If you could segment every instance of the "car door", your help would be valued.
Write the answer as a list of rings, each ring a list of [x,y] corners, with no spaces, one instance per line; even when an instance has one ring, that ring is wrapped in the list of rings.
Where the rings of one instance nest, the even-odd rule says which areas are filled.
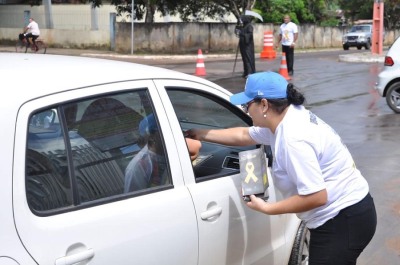
[[[285,250],[284,228],[286,216],[268,216],[249,209],[244,203],[241,196],[241,184],[239,170],[238,152],[249,149],[257,148],[256,146],[244,147],[234,147],[202,142],[199,159],[192,164],[188,159],[181,160],[184,173],[185,183],[190,192],[195,206],[199,232],[199,264],[281,264],[281,259]],[[251,122],[250,118],[239,109],[228,102],[229,97],[227,92],[218,88],[195,83],[163,80],[156,82],[160,96],[171,100],[171,105],[164,104],[167,113],[175,113],[175,117],[169,117],[170,124],[179,131],[184,131],[191,128],[224,128],[238,126],[248,126]],[[276,201],[275,190],[272,183],[269,189],[269,201]],[[181,133],[176,134],[177,141],[183,142],[183,138]],[[164,90],[160,88],[166,88],[167,95],[163,94]]]
[[[34,260],[39,264],[198,264],[198,226],[191,195],[185,185],[179,160],[174,159],[179,156],[166,112],[156,110],[163,105],[151,81],[137,81],[88,87],[32,100],[21,106],[16,123],[15,147],[13,177],[13,192],[15,225],[21,241]],[[160,184],[137,188],[125,192],[127,166],[143,149],[138,137],[149,130],[142,126],[142,120],[150,115],[154,115],[163,150],[162,158],[166,160],[165,181]]]

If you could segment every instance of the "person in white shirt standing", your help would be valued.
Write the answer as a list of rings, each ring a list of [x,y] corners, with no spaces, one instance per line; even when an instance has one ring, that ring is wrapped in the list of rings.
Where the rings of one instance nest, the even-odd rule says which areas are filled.
[[[26,34],[24,34],[29,44],[33,45],[33,46],[37,52],[38,48],[35,41],[40,36],[40,32],[39,27],[37,22],[35,22],[33,18],[30,18],[29,20],[29,24],[25,27],[24,32]]]
[[[294,213],[306,224],[310,231],[310,248],[309,265],[355,265],[358,257],[374,236],[377,224],[377,217],[374,202],[369,192],[368,183],[356,166],[351,154],[337,133],[329,125],[303,106],[305,98],[292,84],[287,82],[283,76],[274,72],[261,72],[249,75],[243,92],[231,96],[230,100],[233,105],[242,105],[244,110],[250,114],[254,126],[223,129],[190,129],[187,134],[194,139],[232,146],[242,146],[260,144],[270,145],[273,153],[272,177],[276,187],[284,195],[281,201],[266,201],[253,195],[250,196],[251,201],[245,204],[252,209],[270,215]]]
[[[294,64],[294,50],[298,36],[298,28],[296,24],[292,22],[289,15],[285,15],[284,18],[284,22],[280,27],[280,31],[278,39],[278,43],[282,42],[282,52],[285,53],[286,57],[288,72],[289,75],[292,76],[294,72],[293,66]]]

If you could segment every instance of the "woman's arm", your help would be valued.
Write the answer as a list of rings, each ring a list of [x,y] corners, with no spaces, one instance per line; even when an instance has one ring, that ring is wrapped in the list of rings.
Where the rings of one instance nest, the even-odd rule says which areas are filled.
[[[236,128],[220,129],[217,130],[213,129],[191,129],[186,132],[187,134],[186,136],[197,140],[210,142],[233,146],[245,146],[258,144],[249,136],[249,127],[234,127]]]
[[[326,204],[327,200],[327,193],[326,189],[324,189],[315,193],[307,195],[295,195],[283,200],[274,203],[266,202],[264,200],[253,195],[250,196],[251,201],[247,203],[247,206],[254,210],[267,214],[271,215],[275,215],[289,213],[298,213],[308,211]]]

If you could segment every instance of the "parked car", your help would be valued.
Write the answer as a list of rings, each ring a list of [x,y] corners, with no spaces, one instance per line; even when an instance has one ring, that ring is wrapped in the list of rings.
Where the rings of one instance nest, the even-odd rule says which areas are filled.
[[[400,38],[397,38],[391,46],[388,51],[385,57],[384,66],[381,72],[379,73],[378,78],[376,85],[376,88],[381,96],[386,98],[386,101],[389,107],[396,113],[400,113]]]
[[[251,118],[239,107],[229,103],[230,92],[217,85],[202,78],[159,68],[125,62],[70,56],[0,53],[0,69],[3,87],[8,92],[1,106],[1,123],[5,126],[1,131],[0,199],[2,212],[0,216],[0,264],[119,264],[205,264],[303,264],[307,263],[309,233],[304,224],[293,214],[269,216],[252,210],[245,205],[242,196],[238,153],[259,146],[235,147],[203,142],[199,157],[194,162],[190,159],[183,132],[190,128],[220,128],[251,125]],[[164,180],[144,187],[126,189],[126,168],[139,152],[145,151],[148,128],[143,121],[154,116],[153,133],[159,137],[158,170]],[[269,200],[273,202],[282,199],[269,174]]]
[[[359,25],[354,25],[347,33],[343,35],[342,40],[343,49],[348,51],[349,47],[357,47],[358,51],[359,50],[363,47],[367,50],[369,50],[371,46],[372,34],[372,24],[361,24]]]

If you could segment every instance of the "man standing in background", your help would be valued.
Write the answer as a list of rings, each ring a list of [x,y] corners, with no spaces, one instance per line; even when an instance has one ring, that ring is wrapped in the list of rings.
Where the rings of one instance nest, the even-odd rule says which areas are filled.
[[[296,24],[292,22],[289,15],[285,15],[284,18],[284,22],[280,27],[280,31],[278,40],[278,44],[280,41],[282,45],[282,52],[285,53],[286,57],[288,73],[291,77],[292,76],[294,72],[293,68],[294,60],[294,47],[295,47],[298,36],[298,28]]]
[[[242,26],[239,31],[239,45],[240,51],[242,58],[244,71],[242,77],[247,79],[247,76],[256,72],[255,65],[254,41],[253,36],[253,27],[251,23],[251,18],[248,16],[241,16],[241,21],[243,25]]]

